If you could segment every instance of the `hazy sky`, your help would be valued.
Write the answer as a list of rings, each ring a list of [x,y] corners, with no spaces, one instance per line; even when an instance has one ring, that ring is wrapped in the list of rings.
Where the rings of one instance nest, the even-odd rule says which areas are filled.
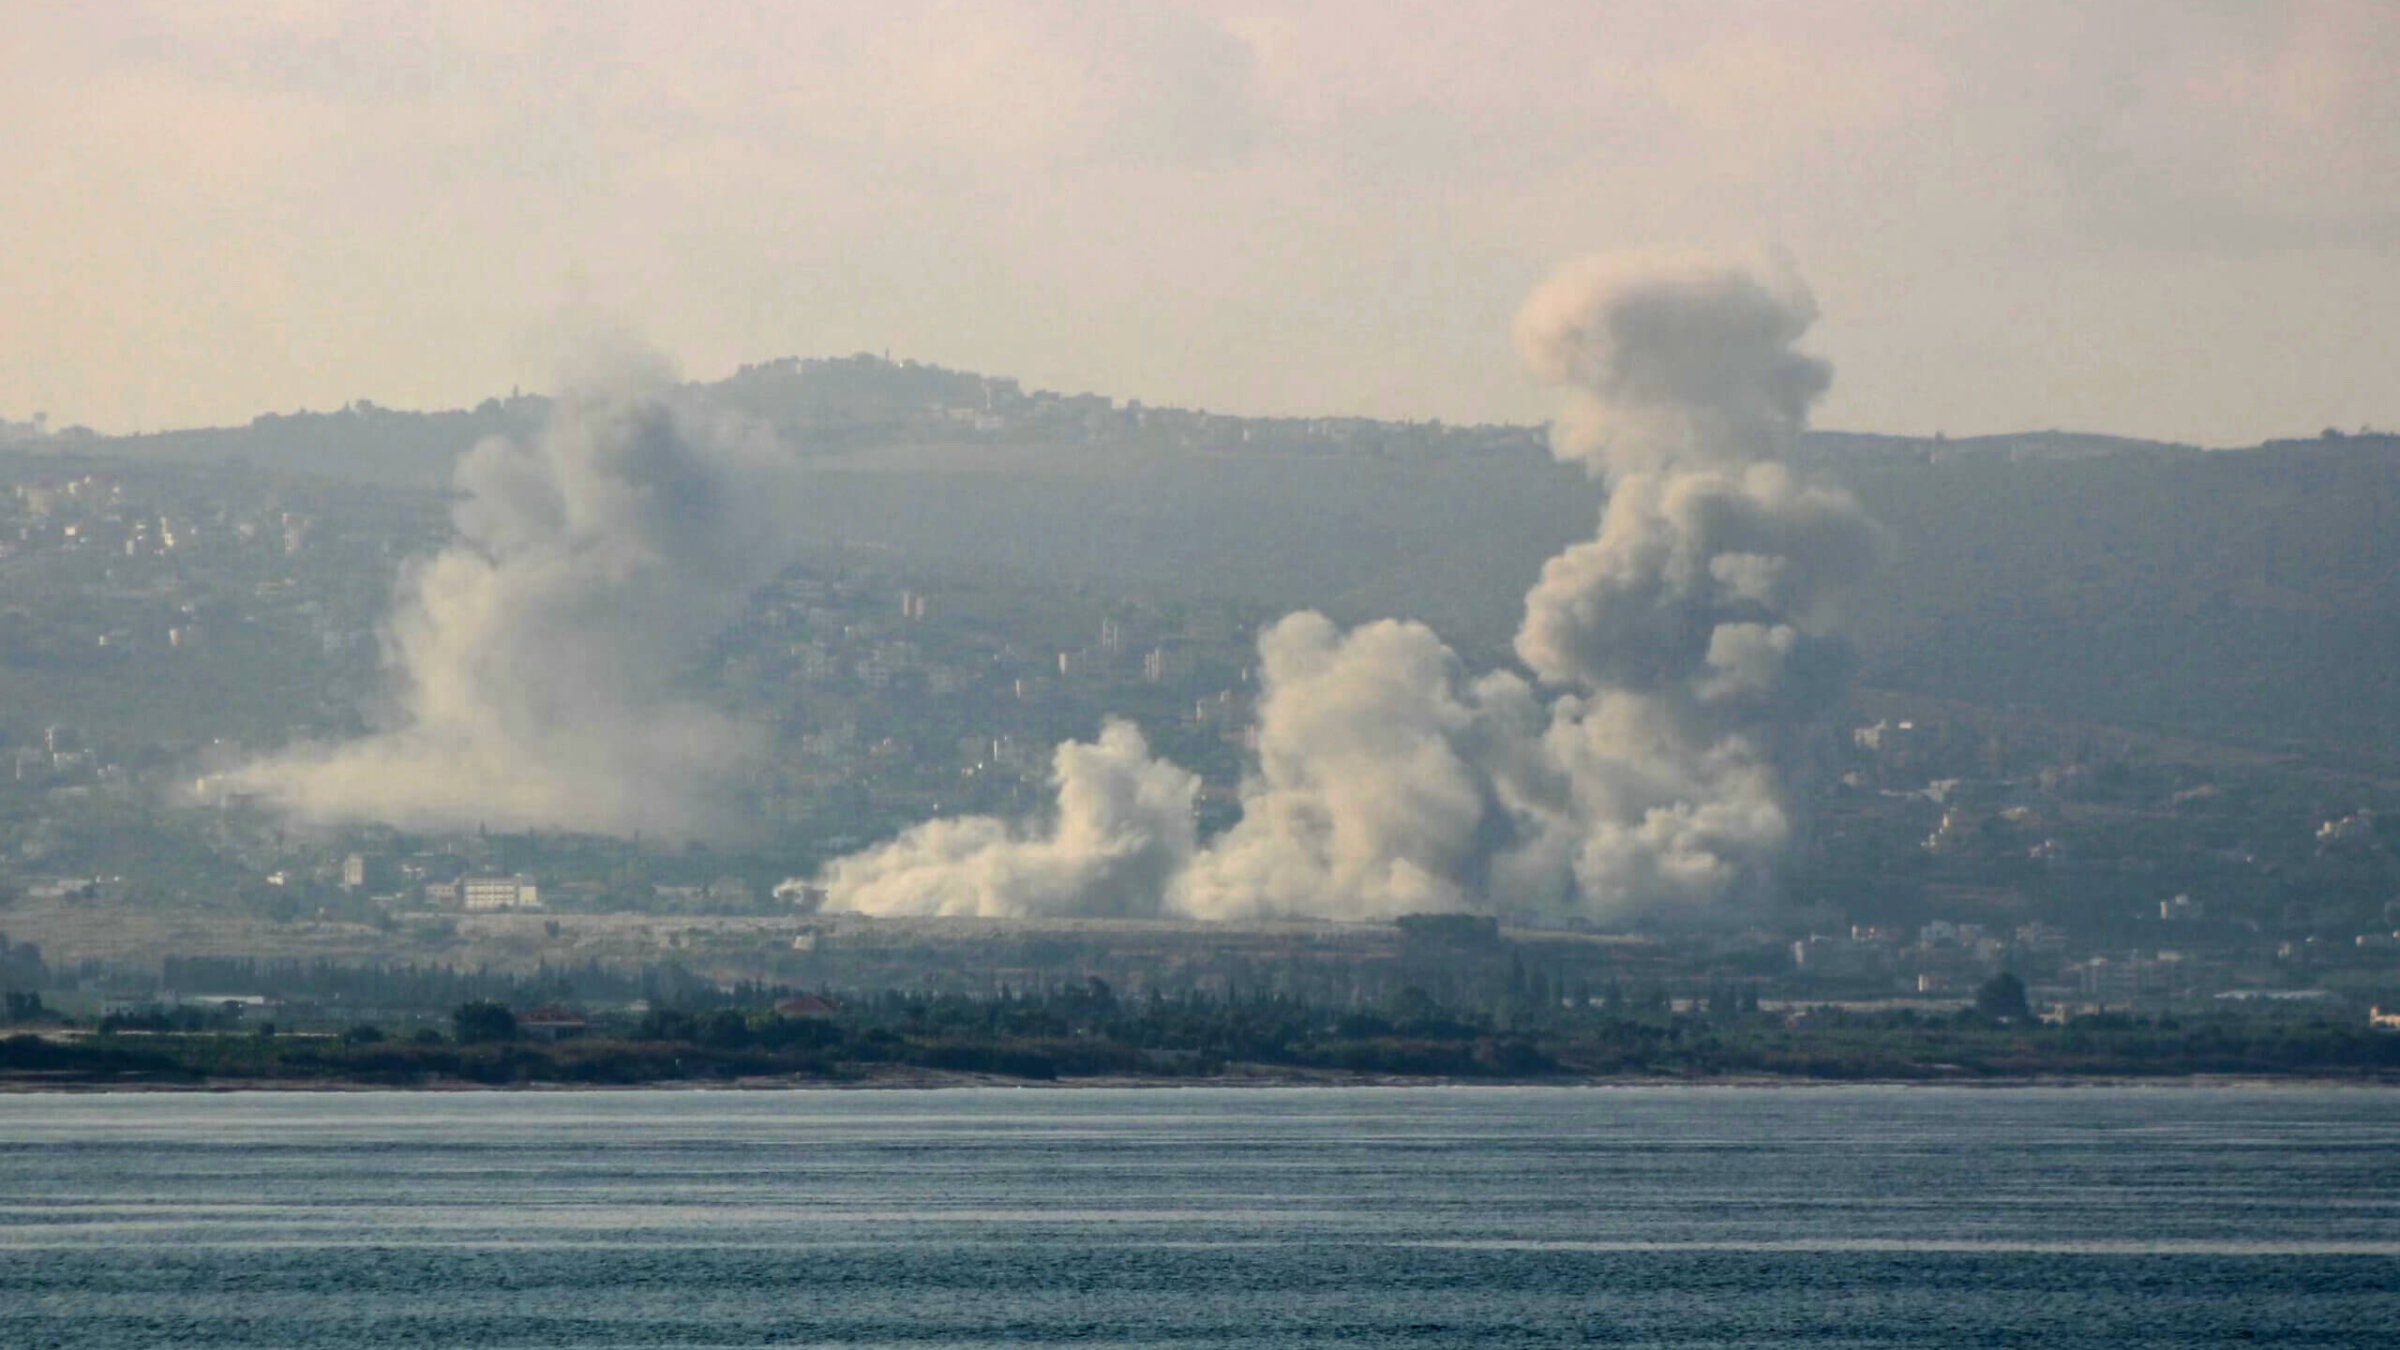
[[[549,380],[560,345],[595,314],[634,326],[701,378],[750,360],[873,349],[1024,378],[1028,384],[1242,412],[1535,419],[1549,406],[1513,364],[1507,321],[1529,289],[1563,259],[1598,249],[1683,244],[1783,249],[1814,284],[1825,317],[1810,344],[1838,367],[1823,425],[1951,435],[2054,426],[2224,443],[2400,418],[2400,4],[2190,1],[1674,3],[1351,0],[1310,4],[710,3],[16,0],[0,8],[0,415],[155,429],[349,401],[442,407]]]

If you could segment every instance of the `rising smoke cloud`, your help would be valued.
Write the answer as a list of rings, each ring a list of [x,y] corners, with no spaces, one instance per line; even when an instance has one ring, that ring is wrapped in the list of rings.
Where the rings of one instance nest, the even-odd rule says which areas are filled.
[[[841,907],[882,914],[990,917],[1084,916],[1156,918],[1168,885],[1196,852],[1193,802],[1199,778],[1152,755],[1133,723],[1111,719],[1095,743],[1069,742],[1055,750],[1052,781],[1057,797],[1056,816],[1031,830],[1018,830],[988,816],[931,821],[915,826],[881,848],[834,863],[825,876],[829,894],[841,898]]]
[[[531,440],[488,439],[462,458],[455,472],[454,542],[403,569],[383,641],[394,701],[384,729],[346,744],[300,746],[239,770],[233,783],[297,818],[316,822],[385,821],[412,828],[547,828],[686,836],[721,833],[738,817],[731,791],[757,744],[721,715],[678,695],[674,682],[696,650],[735,617],[749,593],[787,562],[791,547],[778,522],[796,477],[791,458],[766,431],[704,412],[679,400],[656,360],[618,357],[613,371],[563,392],[546,427]]]
[[[1384,621],[1344,633],[1322,615],[1300,612],[1273,624],[1260,635],[1258,761],[1241,792],[1242,817],[1176,881],[1171,908],[1194,916],[1220,919],[1312,915],[1349,918],[1486,907],[1494,893],[1518,903],[1547,898],[1516,874],[1507,849],[1542,766],[1527,752],[1543,721],[1533,691],[1520,677],[1500,672],[1469,682],[1457,656],[1422,624]]]
[[[1568,388],[1568,409],[1553,429],[1553,452],[1605,480],[1609,491],[1598,536],[1553,557],[1528,595],[1516,652],[1545,685],[1569,691],[1554,704],[1543,747],[1569,790],[1550,827],[1576,836],[1570,863],[1578,911],[1599,914],[1678,911],[1720,900],[1762,898],[1796,831],[1791,778],[1801,759],[1801,736],[1841,693],[1851,665],[1836,602],[1875,565],[1880,536],[1846,492],[1803,483],[1783,462],[1831,377],[1828,365],[1793,348],[1816,315],[1806,288],[1779,267],[1681,258],[1589,261],[1563,270],[1529,299],[1515,327],[1520,354],[1533,371]]]
[[[1686,915],[1763,899],[1797,832],[1793,785],[1809,725],[1840,692],[1850,662],[1837,631],[1839,596],[1874,564],[1879,535],[1847,494],[1803,482],[1783,463],[1831,369],[1794,346],[1816,317],[1806,288],[1777,266],[1686,257],[1581,262],[1559,272],[1526,302],[1515,331],[1527,367],[1567,394],[1552,449],[1608,486],[1597,535],[1552,558],[1529,593],[1515,650],[1533,679],[1502,671],[1474,677],[1429,628],[1388,621],[1345,632],[1318,614],[1289,615],[1260,636],[1258,759],[1241,788],[1241,820],[1204,850],[1189,847],[1187,818],[1117,811],[1110,831],[1072,830],[1062,750],[1060,827],[1029,838],[994,821],[942,821],[826,872],[830,908],[882,912],[1172,912],[1206,919],[1309,915],[1361,918],[1461,908],[1543,919]],[[1104,839],[1106,856],[1186,863],[1118,871],[1078,853],[1080,839]],[[1119,882],[1158,876],[1161,893],[1130,896]],[[1127,780],[1172,768],[1111,759]]]

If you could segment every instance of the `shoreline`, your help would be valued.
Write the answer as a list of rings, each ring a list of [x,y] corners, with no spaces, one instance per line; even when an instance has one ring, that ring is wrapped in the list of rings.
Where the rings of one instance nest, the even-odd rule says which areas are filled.
[[[1429,1089],[1546,1089],[1562,1091],[1688,1089],[1731,1091],[1881,1089],[1899,1088],[2004,1091],[2035,1089],[2249,1091],[2400,1090],[2400,1077],[2296,1075],[2028,1075],[1976,1077],[1838,1079],[1764,1075],[1698,1077],[1626,1076],[1507,1078],[1323,1074],[1266,1072],[1182,1079],[1100,1075],[1042,1080],[946,1070],[913,1069],[842,1079],[803,1075],[767,1076],[704,1081],[672,1080],[628,1084],[539,1082],[494,1084],[451,1078],[402,1084],[350,1079],[325,1080],[246,1078],[106,1082],[13,1075],[0,1077],[0,1096],[189,1095],[272,1094],[495,1094],[871,1092],[1173,1090],[1188,1089],[1330,1091]]]

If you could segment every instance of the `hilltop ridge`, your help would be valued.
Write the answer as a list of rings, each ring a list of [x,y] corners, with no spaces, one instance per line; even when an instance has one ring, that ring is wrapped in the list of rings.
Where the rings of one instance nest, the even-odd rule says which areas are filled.
[[[899,443],[1129,445],[1212,452],[1422,459],[1544,453],[1544,428],[1533,425],[1399,421],[1350,416],[1292,417],[1250,416],[1151,404],[1101,394],[1027,390],[1015,379],[860,353],[844,357],[787,357],[743,366],[727,377],[682,386],[696,397],[759,419],[807,454],[837,455]],[[524,434],[541,425],[551,405],[547,396],[513,392],[466,408],[418,411],[392,409],[363,398],[329,411],[264,412],[243,426],[183,428],[135,435],[102,435],[77,426],[52,432],[33,423],[11,423],[3,449],[149,460],[220,462],[395,485],[444,487],[456,456],[487,436]],[[1835,464],[1856,458],[2063,460],[2199,448],[2182,444],[2052,429],[1951,439],[1833,430],[1806,433],[1797,457],[1807,464]]]

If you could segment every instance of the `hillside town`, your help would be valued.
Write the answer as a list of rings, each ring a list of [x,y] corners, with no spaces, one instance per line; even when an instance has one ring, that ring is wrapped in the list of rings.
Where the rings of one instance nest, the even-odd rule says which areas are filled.
[[[0,466],[0,672],[12,696],[0,721],[0,980],[48,1009],[92,1018],[137,1007],[236,1003],[340,1021],[309,985],[390,968],[577,975],[601,1004],[669,971],[694,989],[758,982],[839,992],[902,987],[965,994],[1093,977],[1134,993],[1286,988],[1366,1004],[1425,980],[1390,924],[1223,928],[883,919],[826,911],[823,864],[929,818],[1039,815],[1049,797],[1052,748],[1119,716],[1200,778],[1195,825],[1204,839],[1231,825],[1256,739],[1256,632],[1276,610],[1257,600],[1130,583],[1113,589],[963,564],[863,538],[823,540],[759,590],[686,672],[690,688],[767,735],[739,845],[519,831],[296,827],[240,788],[235,770],[262,751],[368,728],[389,688],[383,624],[397,571],[445,539],[449,501],[435,491],[255,465],[104,454],[39,422],[13,423]],[[2400,992],[2400,862],[2390,833],[2400,785],[2301,748],[2262,749],[1867,687],[1816,733],[1803,836],[1772,909],[1694,924],[1560,932],[1502,912],[1506,951],[1557,1000],[1596,1001],[1612,986],[1687,1004],[1731,983],[1764,1002],[1956,1007],[2005,971],[2050,1015],[2245,1005],[2311,1008],[2362,1021]],[[1415,459],[1539,455],[1534,431],[1344,420],[1239,418],[1019,389],[1017,382],[866,356],[746,366],[715,392],[815,456],[912,439],[992,446],[1077,442],[1207,453]],[[261,420],[276,437],[407,423],[364,401],[340,412]],[[1458,997],[1510,998],[1507,961],[1453,972]],[[541,414],[522,396],[476,411],[495,426]],[[446,992],[394,1015],[447,1016]]]

